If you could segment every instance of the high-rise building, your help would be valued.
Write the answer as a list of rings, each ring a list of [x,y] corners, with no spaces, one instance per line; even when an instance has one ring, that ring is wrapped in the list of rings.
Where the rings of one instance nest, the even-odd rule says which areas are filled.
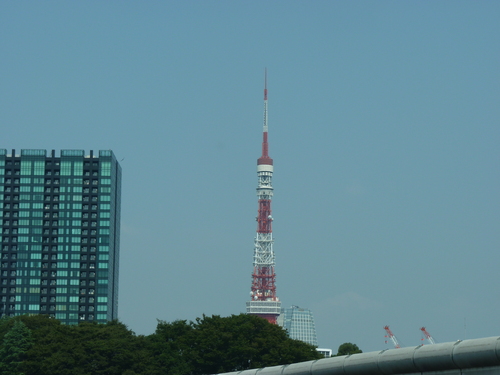
[[[281,303],[276,295],[275,274],[274,268],[275,264],[275,258],[273,248],[273,243],[271,207],[271,199],[273,195],[272,179],[273,171],[273,159],[270,158],[268,152],[268,129],[267,106],[268,102],[267,95],[267,75],[266,73],[264,92],[264,117],[263,132],[262,153],[261,157],[257,160],[257,165],[258,185],[257,189],[258,203],[257,232],[254,244],[253,271],[252,275],[251,300],[246,303],[247,313],[259,316],[276,325],[276,320],[280,313]]]
[[[314,319],[311,310],[305,308],[301,308],[297,306],[292,306],[289,308],[285,308],[281,309],[281,315],[279,316],[277,321],[279,325],[286,329],[290,338],[303,341],[317,347],[317,339]]]
[[[105,322],[117,318],[119,256],[121,177],[121,168],[111,150],[99,151],[97,156],[91,150],[89,156],[82,150],[62,150],[59,156],[53,151],[34,149],[24,149],[17,155],[13,149],[11,155],[4,149],[0,149],[0,241],[1,247],[0,282],[0,311],[3,316],[14,316],[24,314],[47,314],[67,324],[76,324],[80,321],[90,321]]]

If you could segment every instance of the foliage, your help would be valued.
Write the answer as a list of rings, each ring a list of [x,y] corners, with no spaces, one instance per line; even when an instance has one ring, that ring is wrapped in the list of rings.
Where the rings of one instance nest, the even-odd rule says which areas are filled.
[[[317,359],[321,357],[314,347],[300,341],[290,339],[282,328],[255,316],[241,314],[228,317],[215,316],[198,318],[193,322],[180,320],[170,323],[159,320],[155,333],[148,336],[137,336],[122,323],[115,321],[106,324],[84,323],[73,326],[63,325],[57,320],[44,315],[22,316],[0,320],[0,342],[4,339],[0,349],[2,363],[16,363],[15,372],[0,372],[7,374],[67,375],[106,374],[112,375],[117,374],[135,375],[142,374],[194,375],[211,374],[249,369]],[[9,357],[7,353],[18,353]]]
[[[136,350],[137,338],[124,324],[113,321],[106,324],[88,323],[83,323],[77,326],[67,326],[59,324],[55,327],[43,327],[44,334],[38,337],[37,345],[29,352],[29,356],[26,366],[29,373],[58,375],[73,374],[121,374],[126,370],[132,368]]]
[[[154,334],[147,337],[146,342],[147,353],[150,355],[150,360],[146,367],[147,373],[152,375],[159,374],[179,375],[188,374],[192,372],[190,339],[192,334],[192,326],[184,320],[177,320],[172,323],[168,323],[164,321],[158,321],[157,328]]]
[[[214,374],[303,361],[322,358],[313,346],[297,340],[290,339],[281,327],[271,324],[265,320],[256,316],[241,314],[228,317],[215,316],[198,318],[194,322],[178,321],[171,323],[159,321],[155,335],[149,337],[149,352],[153,353],[151,366],[148,373],[155,374],[182,375],[187,374],[193,375]]]
[[[0,369],[2,374],[9,375],[19,375],[24,373],[21,370],[22,365],[27,356],[27,352],[33,344],[33,342],[30,329],[21,321],[18,320],[12,323],[11,327],[3,337],[3,342],[0,351]]]
[[[321,358],[321,356],[313,346],[297,340],[290,339],[285,330],[278,326],[270,323],[260,317],[244,314],[227,317],[216,316],[199,318],[192,325],[196,334],[193,341],[193,350],[194,374],[212,374],[285,364]]]
[[[71,326],[63,325],[57,320],[44,315],[25,316],[27,315],[0,321],[0,337],[3,336],[4,344],[9,334],[8,327],[22,324],[26,326],[32,334],[33,345],[27,351],[21,367],[24,373],[41,375],[92,374],[122,374],[129,369],[133,371],[135,358],[141,354],[140,345],[142,337],[137,337],[121,323],[114,321],[106,324],[84,323],[77,326]],[[0,349],[0,353],[6,349],[5,343]]]
[[[358,353],[362,353],[362,352],[356,344],[350,343],[344,343],[339,346],[337,355],[335,356],[342,356],[354,354]]]

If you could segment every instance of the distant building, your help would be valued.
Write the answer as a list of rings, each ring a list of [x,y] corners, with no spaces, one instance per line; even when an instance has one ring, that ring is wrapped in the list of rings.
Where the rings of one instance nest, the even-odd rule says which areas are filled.
[[[300,340],[316,347],[318,346],[315,325],[313,315],[309,309],[293,306],[289,308],[282,308],[281,313],[277,320],[278,325],[282,326],[288,333],[290,338]]]
[[[57,157],[54,150],[48,155],[46,150],[24,149],[17,156],[14,149],[10,155],[5,149],[0,149],[0,244],[1,248],[0,277],[0,311],[2,316],[15,316],[23,314],[46,314],[56,318],[67,324],[76,324],[80,321],[91,321],[104,322],[118,318],[118,287],[120,220],[121,168],[112,151],[99,151],[99,155],[85,155],[84,150],[62,150]]]
[[[332,349],[320,348],[316,348],[316,352],[317,351],[322,354],[325,358],[330,358],[332,355]]]

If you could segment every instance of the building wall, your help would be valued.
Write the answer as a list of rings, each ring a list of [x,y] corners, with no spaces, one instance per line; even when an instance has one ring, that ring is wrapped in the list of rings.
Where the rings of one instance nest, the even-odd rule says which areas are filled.
[[[289,308],[283,308],[278,319],[278,324],[287,330],[290,338],[300,340],[317,347],[318,346],[315,325],[313,315],[309,309],[293,306]]]
[[[45,150],[21,150],[20,156],[0,148],[0,226],[1,230],[0,299],[2,315],[12,316],[24,314],[48,314],[67,324],[74,324],[82,320],[103,322],[117,318],[121,187],[121,169],[112,151],[99,151],[99,155],[85,155],[84,150],[62,150],[57,157],[54,150],[50,154]]]

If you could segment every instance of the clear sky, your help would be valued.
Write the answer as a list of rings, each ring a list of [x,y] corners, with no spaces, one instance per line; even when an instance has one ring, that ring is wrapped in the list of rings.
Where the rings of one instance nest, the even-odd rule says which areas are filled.
[[[278,295],[284,306],[298,305],[313,310],[320,346],[335,349],[344,342],[355,342],[364,352],[393,347],[385,342],[383,325],[389,325],[404,347],[421,344],[420,327],[425,326],[438,342],[499,335],[500,201],[499,197],[500,85],[500,1],[9,1],[1,0],[0,11],[0,149],[113,149],[123,169],[119,318],[139,335],[153,333],[158,319],[171,321],[215,314],[223,316],[244,312],[250,289],[257,208],[256,161],[261,151],[264,68],[268,69],[270,155],[275,162],[273,211]]]

